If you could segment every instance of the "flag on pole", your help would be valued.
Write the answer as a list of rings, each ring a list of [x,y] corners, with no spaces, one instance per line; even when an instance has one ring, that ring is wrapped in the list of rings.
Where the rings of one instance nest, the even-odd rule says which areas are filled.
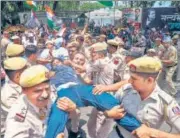
[[[53,11],[50,7],[46,5],[45,8],[47,17],[47,21],[48,27],[50,27],[52,30],[55,26],[55,24],[54,19],[55,15]]]
[[[27,0],[26,2],[25,0],[25,5],[29,8],[34,10],[35,12],[37,9],[37,5],[35,1],[33,1]]]
[[[112,0],[110,1],[97,1],[107,7],[112,7],[113,5],[113,4]]]

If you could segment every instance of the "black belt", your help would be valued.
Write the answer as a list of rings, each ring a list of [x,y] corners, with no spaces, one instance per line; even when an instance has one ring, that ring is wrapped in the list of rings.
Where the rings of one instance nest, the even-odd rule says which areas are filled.
[[[168,68],[173,67],[177,65],[177,63],[172,66],[168,66],[165,68]]]

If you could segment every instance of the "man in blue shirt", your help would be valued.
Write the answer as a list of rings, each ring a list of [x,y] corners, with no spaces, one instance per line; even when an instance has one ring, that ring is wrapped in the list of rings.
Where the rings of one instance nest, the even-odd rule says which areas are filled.
[[[71,87],[63,89],[62,88],[59,92],[58,90],[58,98],[65,97],[67,97],[75,103],[79,107],[89,106],[93,106],[97,108],[99,110],[104,111],[109,110],[115,106],[120,104],[120,102],[108,93],[104,93],[100,95],[94,95],[92,91],[93,91],[94,86],[82,85],[76,85]],[[65,126],[68,119],[68,113],[67,113],[63,111],[58,108],[56,102],[55,102],[52,107],[48,123],[48,125],[45,138],[54,138],[60,133],[64,131]],[[116,122],[127,130],[130,131],[132,131],[139,127],[140,127],[141,123],[134,117],[128,113],[126,113],[126,115],[121,119],[115,120]]]

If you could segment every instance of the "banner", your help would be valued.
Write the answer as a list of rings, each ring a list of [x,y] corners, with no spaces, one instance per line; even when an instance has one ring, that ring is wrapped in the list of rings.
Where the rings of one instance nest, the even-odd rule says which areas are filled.
[[[127,23],[133,23],[136,28],[139,29],[141,28],[142,12],[142,9],[140,8],[127,8],[122,11],[124,13],[122,13],[124,21],[122,22]]]
[[[180,31],[180,14],[178,13],[176,8],[146,8],[145,10],[144,8],[142,15],[143,15],[142,20],[142,26],[145,30],[146,27],[153,28],[158,28],[162,29],[163,28],[167,28],[171,31]]]
[[[122,13],[124,18],[128,19],[127,20],[127,22],[132,22],[141,23],[141,14],[142,16],[141,12],[142,14],[142,9],[140,8],[127,8],[122,11],[124,13]]]

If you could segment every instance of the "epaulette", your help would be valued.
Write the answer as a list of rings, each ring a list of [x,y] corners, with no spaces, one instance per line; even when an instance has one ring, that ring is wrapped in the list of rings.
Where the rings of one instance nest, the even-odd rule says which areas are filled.
[[[168,106],[173,100],[173,98],[169,95],[163,91],[159,92],[158,94],[161,99],[161,101],[162,99],[164,103],[165,102]]]

